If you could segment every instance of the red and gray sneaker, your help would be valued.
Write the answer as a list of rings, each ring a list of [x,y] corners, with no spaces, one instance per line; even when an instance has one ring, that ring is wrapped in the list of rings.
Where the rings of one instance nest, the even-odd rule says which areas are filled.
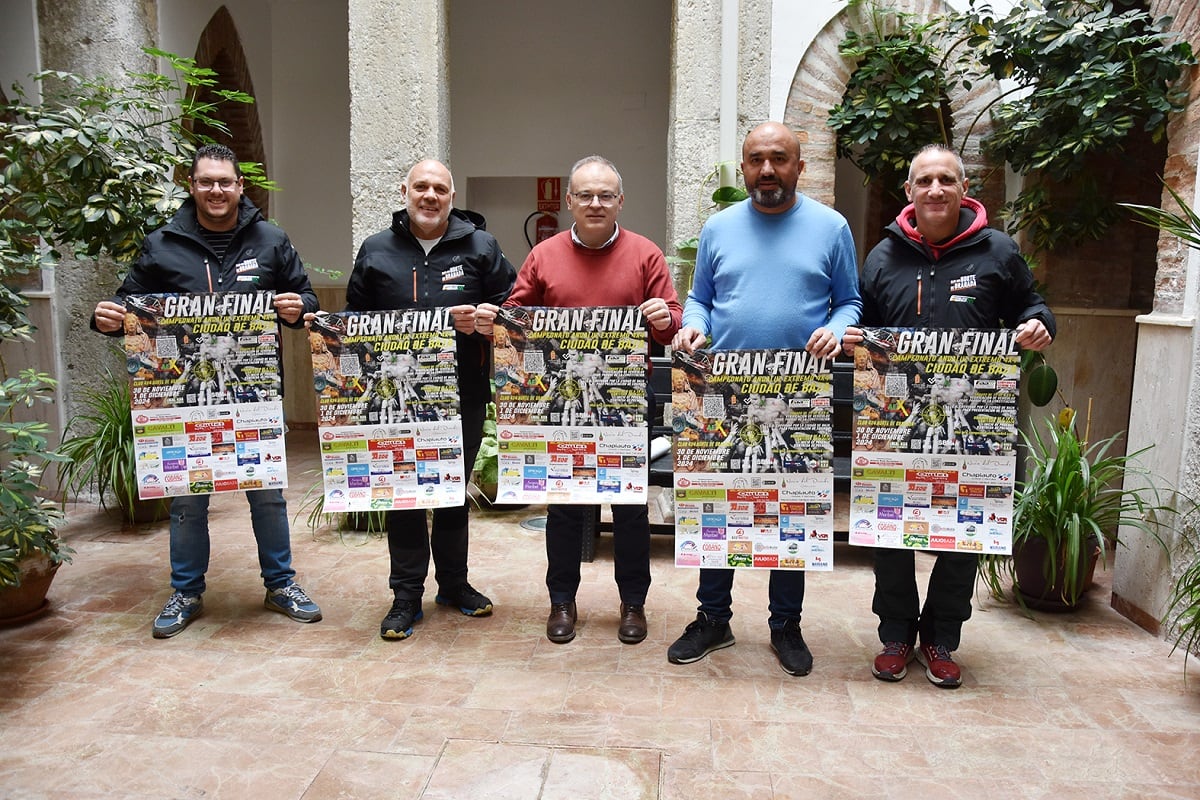
[[[873,675],[878,679],[891,682],[898,682],[907,676],[907,665],[917,656],[914,649],[909,643],[892,641],[885,643],[882,651],[875,657],[872,667]]]
[[[926,667],[926,677],[931,683],[942,688],[957,688],[961,683],[961,670],[953,660],[951,654],[944,646],[921,644],[919,649],[921,657]]]

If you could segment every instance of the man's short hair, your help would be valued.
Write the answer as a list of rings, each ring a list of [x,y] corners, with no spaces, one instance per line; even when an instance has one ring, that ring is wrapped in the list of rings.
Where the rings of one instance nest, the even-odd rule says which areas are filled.
[[[623,180],[615,165],[610,160],[598,155],[590,155],[578,160],[571,168],[568,175],[568,181],[567,192],[571,191],[572,182],[574,174],[584,166],[594,163],[602,165],[612,170],[616,176],[618,181],[618,194],[623,194]]]
[[[194,177],[198,161],[203,158],[220,161],[227,161],[232,163],[237,178],[242,178],[242,172],[236,154],[227,146],[215,143],[202,145],[194,153],[189,172],[189,177]]]
[[[965,168],[963,160],[956,150],[942,143],[932,143],[924,146],[916,153],[910,163],[910,167],[908,175],[908,181],[911,182],[914,176],[913,166],[918,157],[928,152],[937,152],[946,153],[954,157],[957,166],[958,180],[961,182],[966,179]]]

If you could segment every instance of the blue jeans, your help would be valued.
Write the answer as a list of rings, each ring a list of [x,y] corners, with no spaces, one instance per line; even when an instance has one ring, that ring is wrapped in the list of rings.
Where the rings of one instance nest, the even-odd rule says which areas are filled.
[[[170,537],[171,585],[176,591],[190,595],[199,595],[205,591],[205,575],[210,561],[210,540],[208,526],[208,510],[211,495],[192,495],[173,498],[170,514]],[[245,492],[245,496],[250,506],[252,525],[257,544],[261,575],[268,590],[280,588],[291,583],[295,573],[291,566],[290,534],[285,500],[280,488]]]
[[[805,589],[805,572],[792,570],[771,570],[769,580],[769,626],[771,630],[781,630],[789,620],[800,621]],[[701,569],[697,594],[698,610],[706,614],[709,619],[716,622],[728,622],[732,616],[732,590],[736,569]]]

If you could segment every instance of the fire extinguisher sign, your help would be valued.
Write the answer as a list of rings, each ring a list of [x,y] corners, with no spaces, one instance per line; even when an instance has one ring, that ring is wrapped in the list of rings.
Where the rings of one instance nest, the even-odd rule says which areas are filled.
[[[559,211],[561,204],[561,177],[538,177],[537,182],[537,211],[555,213]]]

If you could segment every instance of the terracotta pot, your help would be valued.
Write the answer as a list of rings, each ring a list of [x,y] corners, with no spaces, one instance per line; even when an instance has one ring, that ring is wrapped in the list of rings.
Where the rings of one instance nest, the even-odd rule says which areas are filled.
[[[1089,547],[1082,550],[1077,568],[1082,577],[1078,584],[1079,596],[1072,602],[1064,598],[1063,580],[1065,565],[1060,557],[1057,572],[1052,581],[1047,581],[1043,569],[1048,547],[1044,539],[1030,539],[1014,546],[1013,563],[1015,577],[1014,592],[1020,595],[1026,606],[1039,610],[1055,612],[1073,611],[1080,608],[1083,594],[1092,583],[1100,552],[1099,542],[1089,539]]]
[[[38,553],[26,557],[20,562],[22,579],[20,586],[0,588],[0,626],[21,624],[41,616],[49,607],[49,602],[46,598],[47,593],[60,564],[51,562],[49,558]]]

